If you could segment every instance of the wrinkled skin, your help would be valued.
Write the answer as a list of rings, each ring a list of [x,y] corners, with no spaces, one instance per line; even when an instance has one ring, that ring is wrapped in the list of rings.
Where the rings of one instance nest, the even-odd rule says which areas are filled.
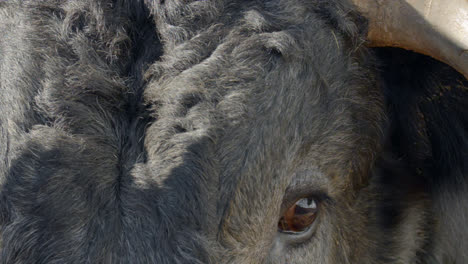
[[[387,51],[370,51],[364,45],[366,22],[347,1],[303,1],[287,0],[257,1],[142,1],[109,0],[0,2],[0,161],[0,263],[328,263],[467,263],[468,233],[463,226],[468,218],[467,176],[467,81],[447,66],[417,55]],[[317,218],[309,230],[299,235],[278,232],[278,220],[293,201],[308,196],[317,197],[319,205]],[[410,66],[398,65],[398,56],[409,60]]]

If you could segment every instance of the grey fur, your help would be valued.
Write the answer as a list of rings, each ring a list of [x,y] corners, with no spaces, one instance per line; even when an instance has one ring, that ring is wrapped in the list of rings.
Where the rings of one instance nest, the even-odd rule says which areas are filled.
[[[467,200],[466,159],[468,150],[466,81],[449,69],[447,75],[454,77],[449,95],[441,99],[421,100],[445,86],[444,75],[432,71],[422,95],[416,96],[381,73],[384,57],[364,47],[366,22],[347,0],[199,1],[163,0],[89,0],[73,1],[45,0],[0,2],[0,161],[0,263],[9,263],[379,263],[466,263],[467,240],[448,250],[457,233],[467,238],[468,232],[458,226],[468,218],[467,205],[456,200]],[[278,232],[277,224],[288,198],[300,190],[306,189],[305,195],[321,195],[320,210],[313,234],[301,240]],[[404,147],[395,147],[393,134],[415,142],[408,152]],[[439,132],[448,130],[447,149],[440,142]],[[420,127],[418,112],[427,115]],[[407,130],[398,125],[410,120]],[[397,94],[412,94],[398,100]],[[404,98],[417,98],[415,104]]]

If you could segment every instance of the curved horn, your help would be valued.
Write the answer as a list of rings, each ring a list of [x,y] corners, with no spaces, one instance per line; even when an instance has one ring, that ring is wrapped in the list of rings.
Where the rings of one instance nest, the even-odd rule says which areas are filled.
[[[386,46],[403,48],[427,55],[439,60],[453,67],[461,73],[468,79],[468,0],[352,0],[358,8],[369,20],[369,30],[368,37],[371,46],[378,47]]]

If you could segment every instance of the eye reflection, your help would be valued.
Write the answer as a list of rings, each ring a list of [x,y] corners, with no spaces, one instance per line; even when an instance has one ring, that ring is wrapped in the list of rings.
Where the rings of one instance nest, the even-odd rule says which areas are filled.
[[[306,231],[313,223],[316,217],[317,213],[317,203],[315,199],[308,197],[310,198],[303,198],[297,201],[294,205],[290,207],[280,219],[278,224],[278,228],[280,232],[291,233],[297,233]]]

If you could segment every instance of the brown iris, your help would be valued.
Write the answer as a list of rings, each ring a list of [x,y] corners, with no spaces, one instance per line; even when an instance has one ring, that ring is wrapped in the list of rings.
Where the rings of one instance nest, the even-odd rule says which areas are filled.
[[[314,198],[303,198],[298,201],[286,211],[279,221],[278,227],[281,232],[302,232],[308,229],[313,223],[316,217],[317,213],[317,204]]]

